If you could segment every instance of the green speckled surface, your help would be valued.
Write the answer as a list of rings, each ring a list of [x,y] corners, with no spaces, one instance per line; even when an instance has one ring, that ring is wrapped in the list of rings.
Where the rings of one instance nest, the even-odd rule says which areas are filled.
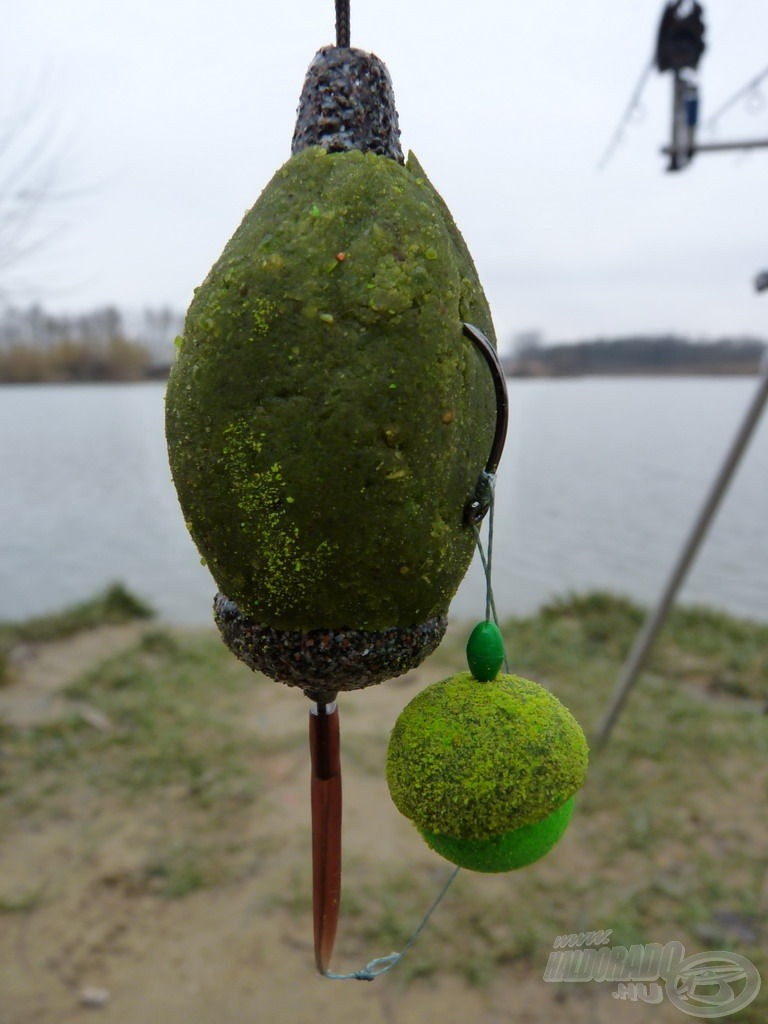
[[[255,621],[286,629],[337,627],[372,629],[412,625],[444,613],[473,555],[473,536],[462,524],[462,509],[488,456],[495,420],[493,386],[482,358],[462,334],[462,319],[474,323],[493,339],[491,316],[468,251],[443,203],[412,158],[406,167],[379,155],[309,149],[291,158],[276,174],[222,253],[191,304],[167,391],[166,430],[172,472],[187,525],[219,588]]]
[[[387,755],[387,779],[394,805],[421,830],[468,840],[484,840],[545,819],[584,784],[589,749],[580,726],[565,706],[540,685],[517,676],[501,674],[494,681],[478,682],[467,671],[429,686],[414,698],[401,713],[392,732]]]

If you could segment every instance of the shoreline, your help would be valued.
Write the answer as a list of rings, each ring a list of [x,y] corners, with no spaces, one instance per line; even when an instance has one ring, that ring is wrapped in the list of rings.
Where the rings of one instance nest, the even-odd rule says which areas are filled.
[[[511,366],[502,360],[506,379],[518,381],[554,379],[644,378],[657,380],[663,378],[677,379],[684,378],[746,378],[759,377],[763,372],[759,364],[749,368],[721,367],[705,368],[687,367],[671,370],[645,367],[634,370],[570,370],[528,369]],[[133,386],[148,384],[167,384],[169,371],[132,379],[110,378],[43,380],[0,380],[0,386],[9,388],[97,386],[110,385]]]

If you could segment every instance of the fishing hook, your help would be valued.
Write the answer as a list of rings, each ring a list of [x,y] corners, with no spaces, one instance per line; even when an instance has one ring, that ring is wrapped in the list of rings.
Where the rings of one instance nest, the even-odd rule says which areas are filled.
[[[479,328],[474,325],[464,322],[462,326],[464,336],[471,340],[485,360],[492,375],[496,399],[496,421],[495,432],[490,454],[484,470],[480,474],[474,490],[464,509],[464,521],[466,525],[478,525],[488,512],[492,499],[496,473],[505,443],[508,426],[509,410],[505,374],[497,352],[488,338]]]

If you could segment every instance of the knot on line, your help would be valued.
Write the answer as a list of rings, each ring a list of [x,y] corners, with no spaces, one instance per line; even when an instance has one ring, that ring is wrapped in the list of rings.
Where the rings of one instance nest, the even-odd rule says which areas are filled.
[[[403,952],[390,954],[372,959],[363,968],[345,975],[327,971],[325,977],[334,980],[353,980],[372,981],[393,968],[402,958]]]
[[[400,952],[394,952],[371,960],[363,968],[351,973],[343,974],[326,971],[323,975],[326,979],[337,980],[351,980],[372,981],[397,965],[406,953],[414,944],[436,908],[443,899],[460,871],[460,867],[456,866],[453,870],[412,935]]]

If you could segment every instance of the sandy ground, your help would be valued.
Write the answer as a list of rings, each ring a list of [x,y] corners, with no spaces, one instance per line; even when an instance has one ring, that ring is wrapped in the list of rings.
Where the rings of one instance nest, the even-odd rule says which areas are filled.
[[[397,969],[373,982],[323,980],[313,972],[310,908],[289,909],[280,898],[298,874],[309,874],[308,767],[305,751],[278,747],[268,763],[269,799],[252,823],[254,856],[249,869],[237,882],[200,889],[180,899],[164,899],[136,883],[136,869],[153,835],[175,827],[149,801],[127,818],[82,790],[57,819],[31,823],[0,842],[3,887],[36,894],[33,908],[0,915],[0,1024],[256,1024],[260,1022],[366,1024],[437,1021],[441,1024],[535,1024],[625,1024],[681,1022],[687,1018],[672,1006],[617,1001],[611,984],[555,985],[542,981],[545,964],[512,963],[496,970],[488,982],[475,988],[448,972],[405,983]],[[374,872],[376,861],[411,863],[433,873],[434,887],[414,910],[414,925],[450,870],[425,848],[410,825],[395,813],[379,778],[345,767],[345,883],[351,892]],[[17,662],[19,681],[0,692],[0,716],[21,725],[53,721],[68,708],[59,690],[86,666],[136,639],[140,625],[106,629],[24,652]],[[361,735],[381,721],[391,721],[417,690],[415,677],[374,689],[364,697],[349,695],[342,705],[343,734]],[[254,730],[271,735],[303,728],[301,696],[280,686],[258,690],[246,711]],[[391,952],[373,937],[364,950],[345,940],[343,915],[334,969],[353,970],[372,957]],[[573,868],[572,858],[579,856],[578,870],[589,870],[588,852],[566,844],[552,870]],[[523,873],[487,884],[525,885]],[[407,955],[417,963],[419,944]],[[417,685],[431,680],[425,668]],[[461,898],[458,886],[447,898]],[[94,718],[93,728],[109,727]],[[369,856],[375,842],[377,858]]]

